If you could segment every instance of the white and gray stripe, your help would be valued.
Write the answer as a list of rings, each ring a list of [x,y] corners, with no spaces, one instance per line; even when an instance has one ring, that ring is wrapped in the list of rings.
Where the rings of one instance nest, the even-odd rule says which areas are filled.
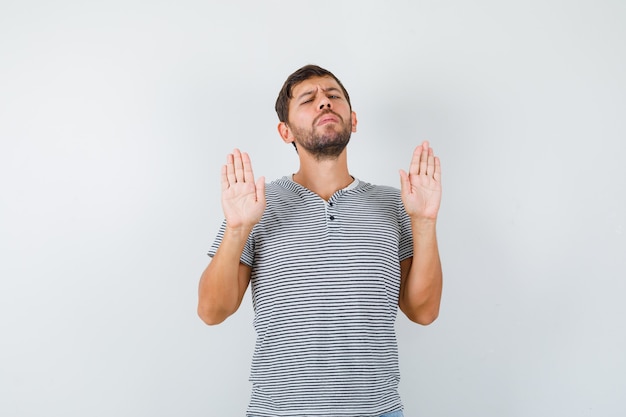
[[[251,367],[252,395],[248,413],[260,417],[329,416],[376,416],[402,408],[397,388],[399,378],[398,355],[394,328],[400,282],[399,262],[413,255],[410,223],[402,205],[399,190],[391,187],[373,185],[356,180],[351,186],[336,193],[327,201],[286,177],[269,184],[266,190],[267,206],[262,219],[253,229],[241,257],[242,262],[252,267],[251,282],[257,339]],[[214,254],[223,236],[224,223],[209,253]]]

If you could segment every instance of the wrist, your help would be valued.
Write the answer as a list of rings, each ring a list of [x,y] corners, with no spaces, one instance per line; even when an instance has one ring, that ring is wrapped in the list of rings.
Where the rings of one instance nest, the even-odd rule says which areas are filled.
[[[411,225],[414,236],[417,235],[423,235],[434,234],[436,231],[436,218],[411,217]]]
[[[254,227],[254,224],[240,224],[234,225],[227,222],[225,230],[225,234],[228,234],[231,238],[247,239],[249,235]]]

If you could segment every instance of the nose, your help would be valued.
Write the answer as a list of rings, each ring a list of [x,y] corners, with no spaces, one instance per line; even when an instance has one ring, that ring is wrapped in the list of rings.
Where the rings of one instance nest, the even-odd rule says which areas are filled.
[[[321,110],[323,110],[325,108],[331,108],[331,103],[329,99],[325,97],[320,101],[319,108]]]
[[[327,96],[322,88],[319,88],[319,99],[318,106],[319,110],[322,110],[326,108],[331,108],[331,100]]]

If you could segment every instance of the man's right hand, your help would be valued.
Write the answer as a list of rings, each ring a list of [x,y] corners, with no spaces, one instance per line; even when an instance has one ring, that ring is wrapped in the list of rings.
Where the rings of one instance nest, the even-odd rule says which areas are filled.
[[[233,229],[242,228],[251,228],[260,221],[266,206],[265,191],[265,177],[259,177],[255,184],[251,162],[248,154],[235,148],[233,152],[227,156],[227,163],[222,168],[221,172],[222,206],[228,227]]]

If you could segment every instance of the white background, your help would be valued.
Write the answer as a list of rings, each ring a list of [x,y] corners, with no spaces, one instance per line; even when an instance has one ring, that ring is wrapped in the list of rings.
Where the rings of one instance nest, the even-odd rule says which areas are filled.
[[[413,147],[428,138],[443,162],[444,198],[438,229],[446,284],[440,318],[428,328],[397,319],[405,416],[626,416],[626,306],[626,170],[624,163],[626,132],[626,4],[622,1],[313,1],[0,1],[0,416],[243,416],[249,396],[248,374],[254,339],[249,294],[238,313],[219,326],[207,327],[195,316],[197,281],[208,261],[207,250],[222,219],[219,197],[219,171],[227,153],[236,146],[251,153],[256,174],[272,179],[297,170],[297,154],[278,137],[273,103],[285,77],[303,64],[316,63],[333,71],[349,90],[360,125],[349,146],[350,173],[372,183],[398,185],[398,168],[407,167]]]

